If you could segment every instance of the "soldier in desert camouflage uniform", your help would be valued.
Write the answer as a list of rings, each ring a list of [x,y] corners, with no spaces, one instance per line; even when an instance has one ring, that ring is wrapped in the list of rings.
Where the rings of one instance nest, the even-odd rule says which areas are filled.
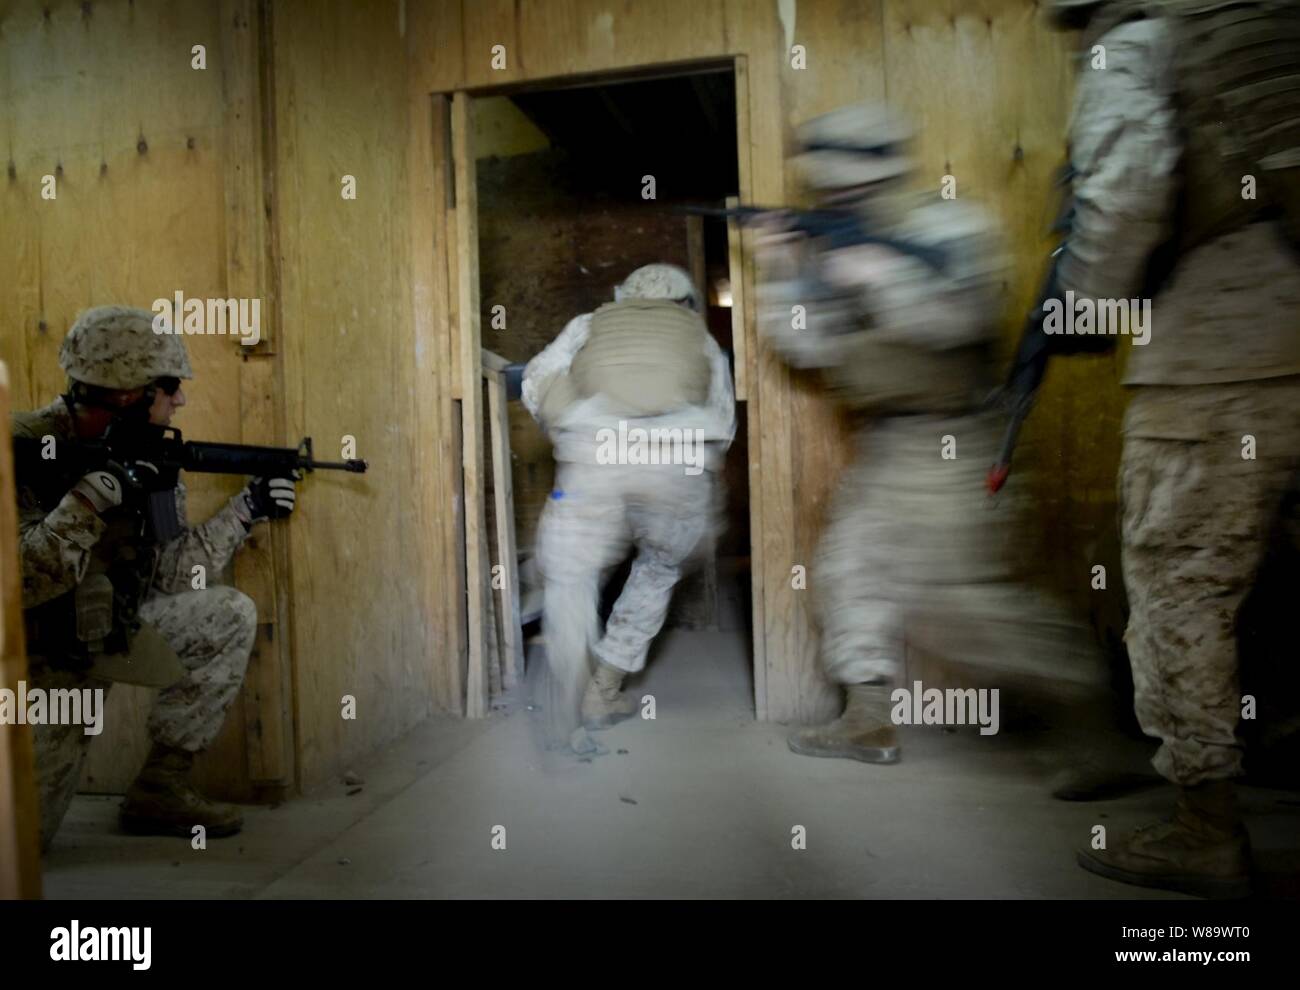
[[[865,104],[842,108],[810,121],[798,133],[804,151],[794,162],[824,205],[853,209],[876,236],[922,251],[920,256],[877,243],[824,250],[776,219],[759,231],[759,326],[764,338],[796,368],[819,369],[834,395],[857,417],[857,456],[841,480],[810,576],[821,631],[820,655],[828,677],[846,689],[844,713],[829,724],[798,729],[787,740],[792,751],[805,755],[892,764],[900,755],[890,696],[902,675],[905,653],[915,649],[1036,688],[1051,684],[1054,696],[1094,697],[1103,673],[1087,634],[1050,600],[1022,584],[1024,525],[1018,494],[989,503],[984,491],[984,472],[995,459],[1003,420],[983,406],[994,386],[1000,261],[990,222],[964,201],[908,193],[900,188],[910,166],[903,149],[910,132],[907,123],[884,106]],[[926,258],[943,258],[938,271]]]
[[[1082,848],[1078,858],[1084,869],[1124,882],[1208,896],[1240,896],[1250,891],[1249,840],[1237,808],[1233,779],[1242,773],[1243,748],[1235,735],[1243,704],[1238,680],[1237,615],[1279,526],[1283,502],[1300,466],[1300,11],[1291,0],[1053,0],[1048,10],[1057,28],[1078,29],[1081,63],[1070,136],[1077,212],[1059,266],[1060,287],[1079,298],[1108,299],[1155,294],[1149,344],[1131,351],[1123,380],[1129,391],[1120,474],[1124,574],[1131,611],[1126,637],[1134,677],[1136,714],[1145,732],[1162,742],[1153,764],[1179,790],[1175,816],[1138,829],[1103,849]]]
[[[100,437],[110,426],[137,420],[165,426],[186,399],[179,383],[193,376],[181,337],[153,331],[151,312],[116,306],[102,306],[82,312],[64,341],[59,360],[69,379],[69,392],[41,410],[13,415],[14,444],[21,452],[38,445],[50,454],[17,457],[23,603],[28,620],[32,682],[40,690],[106,688],[115,680],[161,687],[147,724],[154,746],[120,809],[123,827],[130,832],[188,835],[199,824],[213,837],[237,833],[243,820],[236,808],[203,799],[188,782],[194,756],[212,743],[242,682],[255,636],[256,614],[252,600],[232,587],[190,588],[196,564],[215,576],[226,566],[256,521],[289,514],[294,502],[293,479],[256,479],[207,521],[160,545],[140,545],[127,481],[113,467],[61,482],[61,467],[75,457],[77,441]],[[75,791],[89,740],[81,725],[37,725],[35,743],[41,802],[43,845],[49,846]],[[97,605],[112,610],[118,652],[79,650],[66,639],[68,630],[82,628]],[[140,626],[125,636],[121,602],[135,603]],[[180,520],[185,521],[185,488],[180,483],[174,491]],[[103,598],[95,602],[96,583],[111,575]],[[135,587],[121,577],[129,569],[138,576]]]
[[[651,644],[663,625],[674,589],[693,564],[710,552],[721,525],[721,488],[717,476],[735,431],[734,393],[728,361],[703,323],[699,290],[685,271],[669,264],[650,264],[634,270],[615,290],[616,301],[574,318],[524,370],[522,401],[552,439],[557,467],[555,488],[543,511],[538,532],[538,563],[545,580],[544,624],[549,672],[548,730],[553,746],[567,742],[579,753],[600,751],[585,730],[603,728],[636,712],[635,702],[621,691],[625,675],[643,670]],[[667,431],[691,440],[691,467],[665,461],[624,463],[602,456],[605,437],[621,428]],[[598,614],[601,582],[634,545],[638,554],[602,634]]]

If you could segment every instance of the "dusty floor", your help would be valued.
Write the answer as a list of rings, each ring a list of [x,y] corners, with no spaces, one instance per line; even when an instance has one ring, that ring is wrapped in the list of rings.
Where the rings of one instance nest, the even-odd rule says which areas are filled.
[[[364,782],[356,795],[342,781],[274,809],[249,808],[244,833],[195,852],[185,840],[129,838],[116,833],[116,798],[78,797],[47,860],[46,897],[351,898],[511,897],[1114,898],[1179,896],[1117,885],[1079,870],[1070,851],[1099,823],[1115,830],[1163,812],[1172,797],[1164,788],[1101,804],[1066,804],[1049,799],[1045,785],[1049,769],[1024,738],[1007,732],[991,737],[926,728],[905,730],[903,762],[889,768],[796,756],[785,748],[783,726],[753,722],[744,643],[736,633],[670,631],[635,691],[656,696],[657,718],[632,720],[599,735],[611,752],[588,763],[555,760],[537,750],[538,717],[523,694],[485,721],[437,720],[423,725],[356,772]],[[1264,893],[1296,897],[1300,862],[1300,794],[1247,787],[1243,794]],[[792,849],[793,827],[806,828],[806,850]],[[505,828],[505,850],[491,846],[497,825]]]

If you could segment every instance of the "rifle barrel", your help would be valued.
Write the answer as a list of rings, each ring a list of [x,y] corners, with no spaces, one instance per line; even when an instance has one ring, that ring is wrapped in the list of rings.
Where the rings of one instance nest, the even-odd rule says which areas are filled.
[[[341,462],[328,462],[312,460],[306,462],[301,466],[309,470],[321,469],[334,470],[342,470],[357,473],[365,473],[368,468],[368,462],[363,459],[351,459]]]

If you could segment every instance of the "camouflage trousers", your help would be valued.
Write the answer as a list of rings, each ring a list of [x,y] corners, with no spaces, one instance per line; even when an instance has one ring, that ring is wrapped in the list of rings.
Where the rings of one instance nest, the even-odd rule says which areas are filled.
[[[980,674],[1051,681],[1056,688],[1077,687],[1084,695],[1103,684],[1104,671],[1090,632],[1047,595],[1025,584],[1027,550],[1031,544],[1024,479],[990,500],[983,480],[996,455],[1006,419],[997,414],[974,413],[948,416],[901,416],[876,419],[858,434],[856,458],[843,476],[830,509],[830,520],[820,540],[809,585],[819,622],[821,659],[828,678],[840,684],[896,683],[902,675],[906,656],[914,651],[976,669]]]
[[[630,673],[643,669],[651,643],[664,623],[674,588],[693,559],[711,550],[720,517],[719,486],[710,471],[688,476],[680,465],[602,465],[560,461],[552,494],[542,513],[537,536],[537,563],[544,580],[543,630],[546,641],[548,675],[547,724],[553,742],[563,742],[578,724],[580,698],[591,672],[591,657]],[[602,635],[599,626],[599,605],[602,581],[634,545],[638,552]]]
[[[1122,511],[1123,566],[1131,610],[1126,637],[1135,685],[1135,712],[1145,733],[1162,740],[1153,765],[1167,779],[1184,786],[1241,774],[1243,752],[1235,733],[1244,703],[1239,691],[1236,623],[1238,610],[1252,586],[1270,540],[1276,536],[1282,502],[1300,467],[1300,378],[1290,377],[1261,381],[1201,386],[1143,386],[1134,388],[1125,419],[1125,440],[1118,487]]]
[[[538,564],[545,581],[544,625],[550,654],[563,643],[565,649],[587,650],[606,663],[632,673],[643,670],[651,642],[663,625],[673,592],[690,562],[711,547],[720,519],[718,487],[711,471],[687,476],[680,465],[599,465],[560,463],[553,492],[543,511],[538,530]],[[597,633],[601,577],[623,560],[632,546],[638,550],[629,575],[601,636]]]
[[[148,721],[149,734],[156,743],[196,753],[212,744],[243,681],[256,632],[256,609],[250,598],[231,587],[217,586],[173,595],[155,595],[141,606],[139,618],[154,627],[174,650],[188,673],[181,681],[159,691]],[[36,767],[40,791],[43,846],[49,845],[76,791],[86,753],[93,737],[85,734],[82,725],[39,725],[35,727]],[[101,688],[107,693],[110,683],[75,672],[55,670],[33,656],[31,668],[32,685],[45,690]]]

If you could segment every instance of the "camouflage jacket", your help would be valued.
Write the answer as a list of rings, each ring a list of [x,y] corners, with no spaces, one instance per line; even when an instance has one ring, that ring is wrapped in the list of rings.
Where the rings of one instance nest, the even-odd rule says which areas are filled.
[[[1070,130],[1074,207],[1073,222],[1059,270],[1061,289],[1092,300],[1134,299],[1152,288],[1144,284],[1149,259],[1173,234],[1178,224],[1179,197],[1192,202],[1204,193],[1185,182],[1188,123],[1180,119],[1180,105],[1187,102],[1176,73],[1177,42],[1170,19],[1161,17],[1120,23],[1094,39],[1105,56],[1104,69],[1088,49],[1082,53]],[[1150,304],[1153,314],[1148,343],[1131,349],[1123,378],[1126,385],[1199,385],[1253,380],[1300,374],[1300,334],[1296,333],[1295,313],[1300,301],[1300,270],[1277,222],[1252,224],[1217,236],[1182,255]]]
[[[19,476],[17,490],[23,601],[24,608],[33,608],[74,589],[86,575],[95,550],[108,527],[105,521],[77,497],[66,492],[52,509],[44,508],[33,478]],[[185,485],[177,485],[178,518],[187,526],[179,536],[156,549],[151,591],[169,594],[189,590],[193,566],[201,565],[213,576],[227,565],[248,534],[230,502],[204,523],[193,528],[187,525]],[[40,440],[51,436],[56,461],[58,444],[76,442],[71,413],[61,398],[40,410],[12,415],[12,436]]]
[[[978,407],[995,385],[992,343],[996,337],[1002,273],[1001,253],[993,224],[981,210],[962,201],[902,193],[880,211],[894,219],[872,225],[899,240],[939,250],[947,260],[939,273],[916,258],[876,245],[822,252],[813,245],[789,243],[758,250],[757,326],[766,341],[794,368],[820,369],[835,396],[846,405],[875,414],[964,412]],[[832,271],[845,257],[854,257],[860,278]]]

